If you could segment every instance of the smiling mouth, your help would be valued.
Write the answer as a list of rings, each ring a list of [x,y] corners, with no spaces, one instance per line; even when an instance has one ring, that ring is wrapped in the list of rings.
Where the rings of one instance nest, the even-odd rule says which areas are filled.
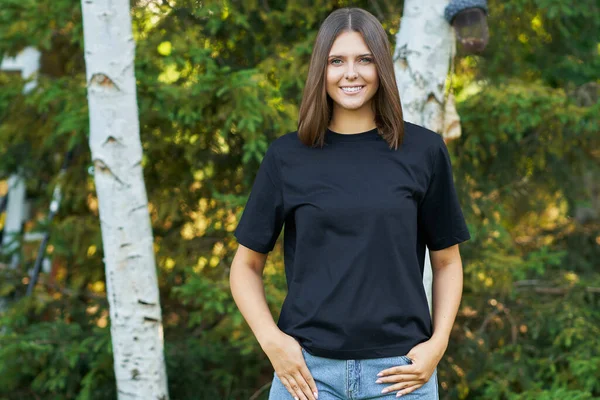
[[[355,87],[340,87],[341,90],[346,94],[353,94],[361,92],[364,89],[365,85],[361,86]]]

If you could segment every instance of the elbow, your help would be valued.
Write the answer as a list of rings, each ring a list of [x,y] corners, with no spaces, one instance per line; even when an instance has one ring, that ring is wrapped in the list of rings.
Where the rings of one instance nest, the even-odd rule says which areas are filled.
[[[458,243],[447,248],[435,251],[430,251],[430,258],[432,270],[437,270],[450,267],[451,266],[457,266],[458,268],[462,268],[462,263],[460,255]]]
[[[267,258],[267,254],[260,253],[246,247],[240,244],[232,262],[230,270],[230,280],[235,271],[239,270],[248,269],[256,273],[257,275],[262,276],[263,271]]]

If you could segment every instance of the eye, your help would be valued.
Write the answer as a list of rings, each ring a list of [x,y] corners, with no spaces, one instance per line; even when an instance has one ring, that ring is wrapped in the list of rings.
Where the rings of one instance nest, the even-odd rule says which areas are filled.
[[[361,58],[361,61],[366,59],[367,63],[374,61],[373,60],[373,59],[369,57],[365,57]],[[339,59],[332,59],[330,62],[330,64],[335,65],[340,65],[334,62],[336,61],[342,61]]]

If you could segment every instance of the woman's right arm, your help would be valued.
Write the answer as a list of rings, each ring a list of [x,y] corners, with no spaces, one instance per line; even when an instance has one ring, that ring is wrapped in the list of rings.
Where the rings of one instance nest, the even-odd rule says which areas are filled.
[[[262,277],[267,257],[267,254],[259,253],[240,244],[234,257],[230,272],[230,286],[233,298],[238,308],[250,327],[266,355],[270,360],[277,375],[289,392],[295,397],[301,400],[313,400],[317,398],[312,392],[317,392],[316,385],[307,367],[298,342],[292,337],[281,331],[276,324],[267,305]]]

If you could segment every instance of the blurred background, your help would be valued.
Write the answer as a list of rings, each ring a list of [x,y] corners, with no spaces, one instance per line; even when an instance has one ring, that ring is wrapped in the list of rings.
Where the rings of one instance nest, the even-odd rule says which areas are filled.
[[[452,82],[463,135],[449,142],[456,185],[473,239],[461,245],[464,273],[464,294],[446,355],[438,366],[441,399],[600,399],[600,123],[600,6],[596,0],[507,0],[489,2],[489,44],[481,54],[456,53]],[[380,20],[394,46],[403,11],[403,3],[386,0],[354,1],[259,1],[131,0],[131,14],[135,44],[135,71],[144,172],[158,274],[170,399],[266,399],[274,370],[231,298],[228,280],[229,270],[237,243],[232,235],[267,146],[274,139],[295,129],[312,47],[320,22],[337,7],[354,6],[366,9]],[[0,0],[0,192],[2,208],[3,249],[0,263],[0,399],[117,399],[98,203],[89,144],[89,123],[81,3],[73,0]],[[275,320],[286,293],[281,237],[268,259],[264,277],[267,298]],[[23,220],[16,220],[20,230],[7,235],[9,189],[19,175]],[[36,76],[25,74],[16,61],[40,55]],[[50,207],[56,187],[61,188],[60,207],[53,217]],[[26,294],[38,259],[40,273],[31,295]]]

